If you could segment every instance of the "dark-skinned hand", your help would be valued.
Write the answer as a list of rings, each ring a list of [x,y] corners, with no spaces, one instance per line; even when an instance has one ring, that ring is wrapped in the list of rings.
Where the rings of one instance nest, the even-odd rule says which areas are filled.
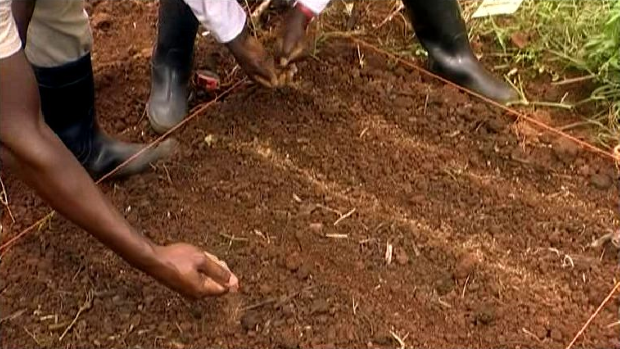
[[[293,7],[288,13],[279,38],[276,45],[276,56],[280,67],[285,67],[306,55],[306,30],[309,23],[308,15],[302,11],[299,7]]]
[[[240,66],[249,77],[254,81],[266,87],[272,88],[279,87],[280,83],[278,73],[275,67],[273,57],[271,57],[260,42],[250,34],[246,27],[235,39],[226,44]]]
[[[159,262],[158,270],[147,271],[161,282],[161,283],[187,297],[197,299],[224,295],[229,292],[235,292],[238,288],[238,279],[228,268],[225,263],[213,256],[189,244],[179,243],[171,245],[155,247],[155,253]]]

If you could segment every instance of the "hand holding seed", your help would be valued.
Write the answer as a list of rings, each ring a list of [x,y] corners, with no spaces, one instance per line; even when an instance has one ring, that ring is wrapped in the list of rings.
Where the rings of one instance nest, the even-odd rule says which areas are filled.
[[[218,280],[214,280],[219,283],[219,284],[228,288],[230,292],[236,293],[239,287],[238,279],[230,270],[227,264],[223,261],[216,257],[216,256],[205,251],[204,254],[210,261],[205,265],[207,270],[206,269],[205,274],[210,275],[216,275],[220,276],[228,274],[228,277],[225,276]]]
[[[154,247],[158,262],[149,267],[146,271],[168,287],[188,297],[198,299],[206,297],[220,296],[230,292],[236,292],[238,288],[238,279],[228,268],[226,264],[215,256],[201,250],[189,244],[179,243],[170,245]]]

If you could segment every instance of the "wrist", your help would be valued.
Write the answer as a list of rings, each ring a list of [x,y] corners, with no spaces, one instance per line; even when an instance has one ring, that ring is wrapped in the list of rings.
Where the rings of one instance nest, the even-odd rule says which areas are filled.
[[[157,251],[163,247],[153,242],[149,238],[144,237],[143,243],[139,251],[136,251],[135,255],[131,257],[130,263],[147,274],[152,275],[159,270],[160,270],[165,263],[160,257],[161,254]]]
[[[315,19],[316,15],[316,14],[302,3],[298,1],[298,2],[295,3],[294,8],[295,12],[302,16],[303,16],[305,26],[307,26]]]
[[[247,39],[249,35],[249,32],[247,26],[244,26],[243,30],[233,39],[225,44],[226,47],[234,54],[242,47],[244,43]]]

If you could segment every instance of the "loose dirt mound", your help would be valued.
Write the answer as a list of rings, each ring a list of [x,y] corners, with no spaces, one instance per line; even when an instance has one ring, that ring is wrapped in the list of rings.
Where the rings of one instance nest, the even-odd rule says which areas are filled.
[[[175,160],[155,168],[153,173],[106,185],[105,190],[136,227],[160,243],[183,240],[203,247],[223,257],[241,278],[242,290],[238,296],[195,303],[183,300],[137,272],[64,219],[56,218],[19,242],[3,259],[0,274],[1,339],[3,347],[159,347],[163,348],[244,347],[273,348],[396,347],[398,337],[413,347],[444,348],[464,347],[563,348],[608,293],[619,270],[614,250],[591,250],[588,245],[613,225],[615,191],[605,184],[600,191],[589,183],[595,172],[611,178],[610,165],[509,118],[493,108],[367,51],[361,68],[357,48],[343,39],[325,41],[314,59],[301,63],[297,86],[274,92],[248,86],[234,93],[178,133],[183,149]],[[149,87],[149,53],[155,33],[156,4],[112,1],[95,4],[94,15],[110,14],[96,33],[97,110],[106,130],[125,139],[149,141],[154,138],[143,115]],[[4,218],[5,240],[44,214],[47,208],[26,189],[9,177],[9,193],[17,224]],[[593,322],[583,339],[584,347],[608,348],[617,345],[618,327],[606,327],[617,320],[618,299]],[[223,49],[200,39],[196,65],[202,67],[219,62],[226,68],[231,62]],[[89,293],[94,292],[93,308],[83,313],[62,343],[57,340]],[[393,246],[392,264],[385,264],[386,245]]]

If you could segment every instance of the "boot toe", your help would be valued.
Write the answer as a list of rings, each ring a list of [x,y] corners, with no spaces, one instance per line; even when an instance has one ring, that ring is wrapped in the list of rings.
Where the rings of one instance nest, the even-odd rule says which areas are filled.
[[[454,59],[444,59],[443,64],[433,60],[429,61],[431,70],[443,77],[469,90],[499,103],[505,104],[518,101],[520,97],[517,91],[508,84],[488,71],[474,56]]]
[[[119,164],[124,162],[133,157],[139,153],[137,157],[120,169],[115,177],[125,177],[141,173],[148,169],[154,163],[170,158],[178,146],[178,142],[174,139],[168,139],[147,150],[142,150],[144,147],[140,145],[132,144],[130,145],[134,148],[132,152],[125,154],[120,158],[118,160]]]
[[[100,178],[115,170],[117,171],[110,178],[117,178],[126,177],[144,172],[153,164],[159,161],[164,160],[172,156],[178,146],[178,142],[174,139],[168,139],[153,147],[145,150],[145,145],[141,144],[125,143],[107,138],[99,144],[97,153],[92,155],[89,162],[84,164],[93,177]]]
[[[518,101],[520,98],[518,92],[507,83],[492,75],[489,73],[487,78],[477,82],[472,87],[474,91],[496,102],[503,104],[507,104]]]
[[[496,95],[491,98],[497,102],[504,104],[508,104],[516,102],[518,102],[520,99],[518,92],[508,85],[507,84],[502,88],[501,88],[496,91]]]

